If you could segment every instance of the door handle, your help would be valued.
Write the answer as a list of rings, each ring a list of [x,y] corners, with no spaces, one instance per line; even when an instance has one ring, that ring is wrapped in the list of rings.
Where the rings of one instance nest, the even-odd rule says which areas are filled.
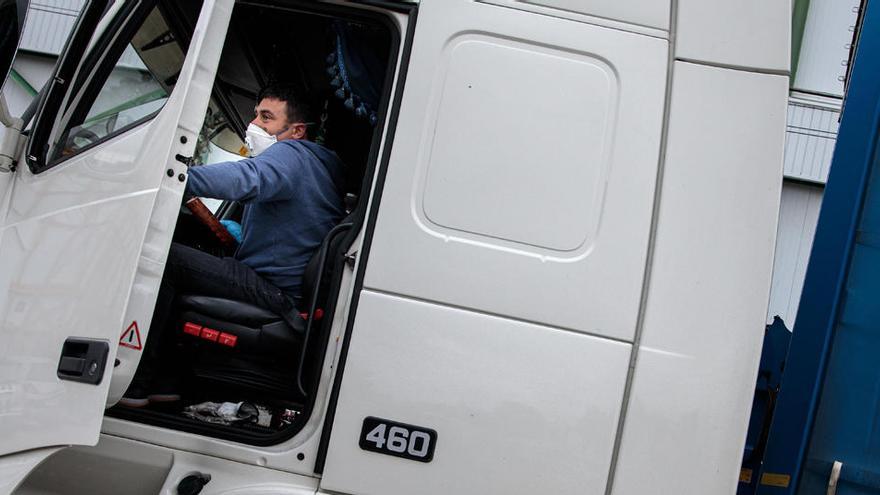
[[[109,343],[105,340],[101,340],[70,337],[64,342],[57,370],[58,379],[81,382],[96,385],[101,384],[109,351]]]
[[[838,483],[840,476],[842,468],[842,462],[835,460],[832,467],[827,487],[826,495],[836,495]]]

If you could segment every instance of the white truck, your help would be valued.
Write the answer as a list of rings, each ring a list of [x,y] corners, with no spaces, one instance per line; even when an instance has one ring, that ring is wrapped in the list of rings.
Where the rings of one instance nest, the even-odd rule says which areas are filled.
[[[0,158],[0,493],[423,494],[731,494],[735,491],[765,321],[780,188],[789,61],[789,2],[780,0],[368,0],[89,0],[48,83],[25,116],[11,116],[3,104]],[[114,408],[131,381],[150,333],[151,317],[171,241],[222,253],[207,229],[180,208],[189,168],[239,150],[258,88],[270,80],[295,81],[322,101],[321,139],[347,162],[350,214],[314,256],[300,329],[253,306],[191,294],[180,299],[173,333],[188,367],[181,407]],[[201,400],[261,405],[267,421],[212,424],[181,413]],[[5,0],[3,22],[20,34],[23,1]],[[236,218],[237,204],[211,204],[217,218]]]

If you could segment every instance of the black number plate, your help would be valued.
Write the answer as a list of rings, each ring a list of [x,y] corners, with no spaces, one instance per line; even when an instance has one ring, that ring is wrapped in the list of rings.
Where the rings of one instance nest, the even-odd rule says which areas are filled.
[[[365,450],[427,463],[432,460],[437,437],[436,431],[426,428],[373,417],[365,417],[358,445]]]

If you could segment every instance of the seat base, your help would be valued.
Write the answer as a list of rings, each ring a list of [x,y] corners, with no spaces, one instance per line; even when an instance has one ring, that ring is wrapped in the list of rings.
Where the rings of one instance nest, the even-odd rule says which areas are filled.
[[[189,294],[178,296],[179,306],[183,308],[210,316],[219,320],[230,321],[240,325],[254,327],[282,319],[278,314],[255,305],[231,299]]]
[[[296,328],[292,327],[280,316],[264,309],[244,302],[220,298],[195,295],[183,295],[178,298],[176,306],[180,321],[175,331],[185,333],[191,338],[197,338],[224,347],[247,353],[271,355],[292,356],[302,342],[305,324],[301,316],[296,315],[293,323],[297,324]]]

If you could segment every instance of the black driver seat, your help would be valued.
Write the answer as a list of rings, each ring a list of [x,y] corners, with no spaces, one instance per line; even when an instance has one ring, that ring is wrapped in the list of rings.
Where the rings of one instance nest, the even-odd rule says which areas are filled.
[[[281,315],[249,303],[230,299],[193,294],[180,294],[177,300],[181,323],[178,331],[227,349],[250,354],[261,354],[289,356],[298,349],[303,340],[306,327],[308,314],[301,310],[292,312],[287,321]],[[303,301],[308,301],[317,288],[321,251],[320,247],[309,261],[303,276]],[[319,319],[323,316],[321,311],[316,311],[315,319]]]
[[[333,228],[309,262],[303,276],[303,303],[286,320],[282,316],[253,305],[235,300],[192,294],[182,294],[177,298],[178,320],[176,329],[182,345],[187,349],[186,358],[191,368],[191,386],[202,393],[213,390],[228,398],[232,394],[243,392],[249,397],[269,397],[273,399],[299,400],[307,394],[302,384],[303,365],[309,340],[309,334],[320,330],[325,322],[321,321],[323,314],[317,303],[326,299],[333,263],[325,263],[348,236],[342,235],[352,224],[346,223]],[[311,316],[302,311],[304,307],[316,307]]]
[[[355,194],[347,194],[344,198],[346,217],[326,234],[320,245],[307,264],[303,274],[302,298],[295,303],[296,309],[285,317],[257,306],[237,300],[194,294],[179,294],[175,306],[178,317],[174,330],[184,348],[188,349],[186,358],[191,368],[191,385],[202,391],[219,390],[225,397],[236,391],[246,392],[248,397],[261,396],[274,399],[284,398],[300,400],[308,394],[303,381],[308,371],[304,368],[308,350],[316,347],[310,335],[323,331],[328,322],[322,320],[324,315],[323,304],[328,302],[328,293],[342,261],[338,258],[352,225],[357,198]]]
[[[242,301],[194,294],[182,294],[178,296],[176,305],[180,317],[178,331],[211,345],[244,353],[275,356],[290,356],[300,347],[306,335],[310,308],[312,301],[320,302],[326,291],[330,268],[325,261],[336,252],[345,236],[341,235],[351,226],[350,215],[328,233],[321,245],[309,261],[303,274],[302,297],[296,308],[287,319],[276,313]],[[312,321],[322,320],[324,310],[317,306],[313,310]]]

